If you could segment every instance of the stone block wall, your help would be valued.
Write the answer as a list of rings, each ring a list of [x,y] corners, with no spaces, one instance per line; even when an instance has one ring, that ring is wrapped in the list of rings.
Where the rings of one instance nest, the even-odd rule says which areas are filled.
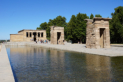
[[[17,33],[19,34],[10,34],[10,41],[13,42],[29,42],[34,41],[34,37],[33,33],[36,33],[35,37],[36,35],[36,38],[37,41],[43,40],[46,40],[47,39],[46,36],[46,30],[22,30]],[[43,37],[41,37],[41,32],[42,34],[43,32]],[[38,36],[38,32],[40,35],[40,36]],[[28,32],[28,36],[27,38],[27,34]],[[31,33],[31,37],[30,35]]]
[[[22,42],[23,40],[23,35],[21,34],[10,34],[10,42]]]
[[[51,44],[64,44],[63,40],[64,41],[64,27],[58,27],[58,26],[50,26],[50,35],[51,37],[50,36]],[[58,37],[58,32],[61,35]],[[58,39],[59,38],[59,39]]]
[[[24,41],[28,42],[32,41],[30,40],[33,39],[34,35],[33,34],[35,32],[36,34],[36,40],[38,41],[42,40],[46,40],[47,39],[46,36],[46,30],[40,30],[42,31],[36,30],[38,31],[34,30],[36,31],[30,31],[28,30],[29,31],[25,30],[23,33],[24,37],[23,36],[24,40]],[[27,37],[26,36],[26,35],[27,31],[29,36],[31,32],[31,35],[33,36],[30,37],[31,36]],[[40,37],[38,37],[38,33],[40,33]],[[43,33],[43,37],[41,37],[41,33]]]
[[[96,17],[92,19],[84,19],[87,21],[86,34],[86,47],[89,48],[110,48],[110,39],[109,24],[109,20],[111,20],[111,18],[104,18]]]

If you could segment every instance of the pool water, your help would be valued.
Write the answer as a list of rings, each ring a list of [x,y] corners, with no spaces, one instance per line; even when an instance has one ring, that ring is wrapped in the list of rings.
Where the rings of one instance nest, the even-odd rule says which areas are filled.
[[[109,57],[96,55],[80,53],[67,51],[51,49],[49,49],[38,47],[19,46],[6,46],[7,51],[11,64],[15,78],[16,82],[122,82],[123,80],[123,57]]]

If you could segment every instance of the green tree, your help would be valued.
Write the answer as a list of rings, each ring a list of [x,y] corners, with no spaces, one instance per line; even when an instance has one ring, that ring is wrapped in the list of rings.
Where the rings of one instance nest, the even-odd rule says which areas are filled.
[[[85,38],[86,32],[86,21],[85,23],[84,19],[90,18],[85,14],[78,13],[77,16],[73,15],[72,16],[68,24],[68,29],[67,33],[68,35],[67,39],[70,40],[68,39],[72,40],[72,42],[78,41],[82,42],[86,42],[85,41],[86,36]]]
[[[74,30],[75,32],[75,36],[76,34],[77,40],[78,38],[80,42],[85,42],[86,40],[86,21],[83,20],[89,18],[86,14],[84,14],[78,13],[76,17],[77,18],[76,21],[76,29]]]
[[[48,29],[47,28],[47,22],[43,22],[45,23],[41,23],[39,28],[38,26],[37,29],[44,30]]]
[[[95,17],[103,17],[99,14],[96,14]]]
[[[123,6],[118,6],[120,7],[115,8],[115,12],[111,14],[112,16],[112,20],[110,20],[110,30],[111,42],[114,43],[123,43]]]
[[[90,19],[93,19],[94,17],[94,15],[92,13],[90,16]]]
[[[60,26],[64,27],[65,31],[65,36],[66,34],[66,26],[67,28],[66,18],[61,16],[57,16],[57,17],[52,20],[53,19],[49,19],[49,22],[48,23],[46,22],[40,24],[40,25],[41,26],[36,28],[39,29],[43,30],[41,29],[46,30],[47,38],[48,39],[50,40],[50,26],[56,25],[54,26]]]
[[[52,20],[53,19],[49,19],[49,20],[48,24],[52,26],[52,25],[57,26],[62,26],[62,27],[66,26],[66,18],[61,16],[57,16],[57,17]]]
[[[77,39],[73,36],[75,36],[74,31],[76,27],[76,16],[74,15],[72,15],[70,21],[68,22],[67,31],[67,40],[74,40]]]
[[[54,26],[52,25],[57,26],[59,26],[64,27],[64,31],[65,37],[66,39],[67,33],[66,34],[67,30],[66,28],[67,28],[66,18],[61,16],[57,16],[57,17],[52,20],[53,19],[49,19],[48,26]],[[48,33],[48,37],[50,37],[50,29],[48,27],[47,31]]]
[[[48,26],[47,22],[43,22],[45,23],[41,23],[39,28],[38,26],[37,29],[38,30],[46,30],[46,36],[48,40],[50,40],[50,36],[49,33],[50,35],[50,30]]]

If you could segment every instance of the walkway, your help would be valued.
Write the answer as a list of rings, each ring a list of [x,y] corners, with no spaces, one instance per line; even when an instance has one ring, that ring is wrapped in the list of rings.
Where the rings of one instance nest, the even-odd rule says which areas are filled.
[[[2,47],[0,53],[0,82],[15,82],[14,79],[14,78],[11,68],[10,64],[6,50],[5,45],[2,45]]]
[[[84,44],[71,44],[65,43],[65,45],[58,45],[48,44],[44,44],[32,42],[27,42],[29,43],[25,42],[17,42],[13,43],[15,42],[11,42],[7,44],[10,45],[25,45],[32,46],[43,47],[57,49],[66,50],[78,52],[85,53],[93,54],[105,56],[115,57],[116,56],[123,56],[123,45],[111,45],[111,48],[106,48],[96,49],[92,49],[86,48],[86,45]]]

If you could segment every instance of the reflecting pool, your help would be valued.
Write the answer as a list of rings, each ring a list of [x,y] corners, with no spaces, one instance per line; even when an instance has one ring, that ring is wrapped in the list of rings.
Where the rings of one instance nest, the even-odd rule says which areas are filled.
[[[110,57],[102,56],[87,54],[80,53],[67,51],[58,50],[42,48],[38,47],[19,46],[18,46],[6,46],[7,52],[10,59],[11,65],[12,66],[16,81],[19,82],[122,82],[123,80],[123,57]]]

